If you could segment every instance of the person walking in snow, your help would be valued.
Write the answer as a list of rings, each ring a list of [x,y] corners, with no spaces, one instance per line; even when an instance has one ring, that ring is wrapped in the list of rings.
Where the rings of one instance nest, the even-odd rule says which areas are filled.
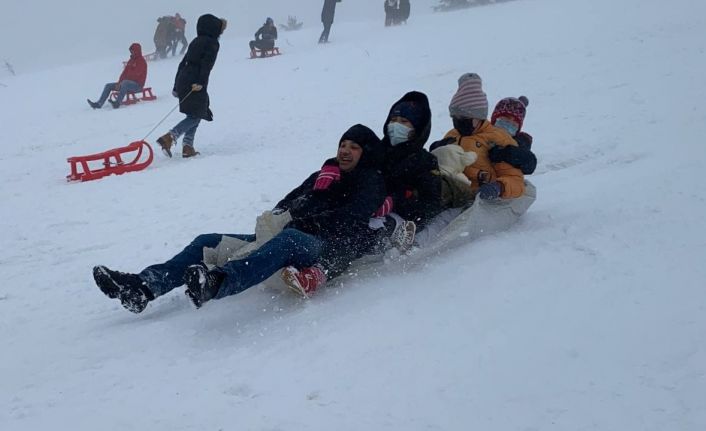
[[[255,39],[249,42],[252,57],[256,57],[256,50],[272,50],[278,37],[277,27],[276,27],[272,18],[268,17],[263,26],[258,29],[254,36]]]
[[[327,43],[332,25],[334,21],[336,3],[341,2],[341,0],[324,0],[321,16],[321,20],[324,28],[319,40],[319,43]]]
[[[167,53],[171,47],[172,42],[174,35],[174,27],[173,18],[169,16],[164,16],[157,19],[158,24],[153,37],[153,41],[155,45],[156,53],[158,58],[163,59],[167,57]]]
[[[187,48],[188,44],[185,34],[186,20],[182,18],[180,14],[177,12],[173,18],[173,24],[174,32],[172,41],[171,46],[172,56],[176,56],[176,51],[179,44],[182,44],[182,48],[180,52],[180,56],[184,54]]]
[[[134,43],[129,46],[130,56],[117,82],[112,82],[105,84],[101,95],[96,103],[87,98],[88,105],[94,109],[100,109],[109,97],[112,91],[118,91],[117,99],[109,101],[115,110],[120,106],[124,98],[128,92],[134,92],[142,90],[146,81],[147,73],[147,64],[142,54],[141,44]]]
[[[402,23],[406,24],[411,12],[411,7],[410,0],[399,0],[398,17],[397,15],[398,20],[397,24],[402,24]]]
[[[385,26],[391,26],[397,24],[397,16],[399,12],[399,0],[384,0],[385,22]]]
[[[352,252],[363,252],[358,233],[367,228],[369,217],[382,203],[385,198],[384,180],[379,169],[384,154],[380,141],[372,130],[362,125],[355,125],[345,132],[339,140],[336,158],[327,160],[321,170],[314,173],[277,204],[280,210],[288,211],[292,219],[285,229],[245,257],[228,261],[221,266],[209,268],[204,263],[204,248],[214,248],[228,237],[251,242],[257,239],[252,235],[210,234],[199,235],[182,251],[164,263],[149,266],[136,275],[114,271],[104,266],[96,266],[93,270],[94,280],[102,292],[110,298],[118,299],[125,308],[135,313],[141,313],[149,302],[186,283],[186,293],[197,308],[212,299],[219,299],[239,293],[263,281],[283,267],[307,268],[322,260],[331,266],[344,264],[326,259],[350,261],[348,257]],[[307,273],[325,283],[326,277],[322,270],[316,267]]]
[[[182,157],[186,158],[195,156],[199,154],[194,148],[194,139],[197,128],[201,120],[212,121],[213,115],[210,109],[210,100],[208,92],[209,77],[216,60],[220,46],[218,39],[226,28],[227,21],[210,14],[200,16],[197,23],[197,37],[190,43],[187,51],[178,67],[172,94],[179,99],[180,112],[186,114],[185,118],[157,140],[163,151],[168,157],[172,157],[171,148],[183,134]]]

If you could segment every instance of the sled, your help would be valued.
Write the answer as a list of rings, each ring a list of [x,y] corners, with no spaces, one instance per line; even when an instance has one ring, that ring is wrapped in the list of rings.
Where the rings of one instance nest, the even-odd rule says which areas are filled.
[[[158,59],[158,53],[156,52],[151,52],[153,53],[144,54],[143,57],[145,61],[153,61]],[[126,66],[128,62],[129,61],[123,61],[123,66]]]
[[[130,105],[138,103],[140,101],[149,101],[156,100],[157,97],[153,94],[151,87],[146,87],[141,90],[134,92],[128,92],[125,97],[125,100],[120,104],[125,105]],[[109,100],[114,103],[117,99],[119,92],[115,90],[113,90],[110,95]],[[142,96],[138,96],[139,93]]]
[[[250,55],[250,59],[260,58],[264,58],[281,55],[281,53],[278,47],[274,47],[271,49],[255,49],[251,50]]]
[[[120,175],[128,172],[139,171],[148,167],[153,160],[153,152],[151,147],[145,140],[131,142],[128,146],[116,148],[100,153],[84,156],[79,156],[71,157],[67,159],[71,167],[71,173],[66,177],[69,182],[79,181],[82,182],[99,179],[113,174]],[[123,156],[128,155],[133,159],[129,161],[123,161]],[[102,165],[94,163],[94,167],[91,167],[91,162],[100,162],[102,160]],[[143,156],[143,152],[147,154],[146,159]]]

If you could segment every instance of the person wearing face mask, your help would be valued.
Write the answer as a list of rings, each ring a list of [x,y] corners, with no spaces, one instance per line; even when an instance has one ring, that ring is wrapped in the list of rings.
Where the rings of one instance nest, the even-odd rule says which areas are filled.
[[[368,226],[370,215],[380,207],[385,198],[385,183],[379,169],[384,155],[383,148],[374,132],[360,123],[347,130],[339,140],[336,157],[326,161],[321,170],[315,172],[277,204],[276,210],[289,212],[291,220],[282,231],[245,257],[228,260],[220,266],[208,267],[204,262],[205,248],[216,248],[220,242],[233,238],[246,242],[256,241],[255,235],[225,234],[205,234],[197,236],[185,249],[164,263],[149,266],[137,274],[123,273],[101,266],[94,267],[93,274],[96,284],[107,297],[120,300],[124,308],[135,313],[141,313],[151,301],[186,283],[186,294],[198,309],[206,302],[237,294],[263,281],[279,270],[286,267],[291,275],[314,279],[317,287],[326,281],[326,273],[314,263],[335,267],[345,267],[356,255],[365,252],[366,242],[358,239]]]
[[[489,157],[492,163],[506,162],[521,170],[524,175],[530,175],[534,172],[537,163],[537,159],[535,155],[531,150],[533,139],[531,135],[523,131],[522,128],[526,114],[526,109],[529,103],[528,97],[520,96],[519,98],[509,97],[500,100],[496,105],[491,117],[491,123],[497,127],[504,129],[518,142],[518,147],[510,146],[502,147],[496,146],[489,151]]]
[[[429,138],[431,127],[431,113],[427,96],[421,92],[413,91],[406,94],[392,106],[384,123],[382,144],[387,148],[383,171],[389,196],[392,202],[392,211],[404,219],[415,222],[418,230],[442,210],[441,196],[442,184],[437,159],[423,147]]]
[[[523,172],[509,163],[501,161],[495,164],[490,160],[489,153],[492,148],[497,147],[505,148],[510,146],[517,147],[517,143],[505,129],[495,126],[487,121],[488,109],[488,102],[486,94],[482,91],[482,81],[479,75],[472,73],[465,73],[458,79],[458,89],[450,102],[449,111],[453,122],[454,128],[445,135],[443,142],[460,145],[464,150],[476,153],[477,159],[475,163],[464,170],[464,174],[471,180],[471,190],[482,199],[508,199],[522,196],[525,190]]]

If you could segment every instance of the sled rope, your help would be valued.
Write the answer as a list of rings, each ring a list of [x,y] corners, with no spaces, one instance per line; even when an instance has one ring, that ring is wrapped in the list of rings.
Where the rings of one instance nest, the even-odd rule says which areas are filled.
[[[172,113],[193,93],[193,89],[189,91],[189,92],[183,99],[179,100],[179,101],[176,106],[175,106],[156,124],[142,139],[142,141],[146,140],[146,138],[150,136]]]

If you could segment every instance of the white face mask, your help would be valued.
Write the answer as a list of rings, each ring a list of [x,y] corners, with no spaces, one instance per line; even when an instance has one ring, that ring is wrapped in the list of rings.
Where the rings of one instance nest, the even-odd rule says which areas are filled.
[[[495,126],[503,129],[507,131],[511,136],[515,136],[519,128],[518,124],[511,120],[509,120],[504,118],[500,118],[495,121]]]
[[[391,145],[395,146],[401,143],[408,142],[410,134],[414,129],[403,124],[396,122],[392,122],[387,125],[387,130]]]

